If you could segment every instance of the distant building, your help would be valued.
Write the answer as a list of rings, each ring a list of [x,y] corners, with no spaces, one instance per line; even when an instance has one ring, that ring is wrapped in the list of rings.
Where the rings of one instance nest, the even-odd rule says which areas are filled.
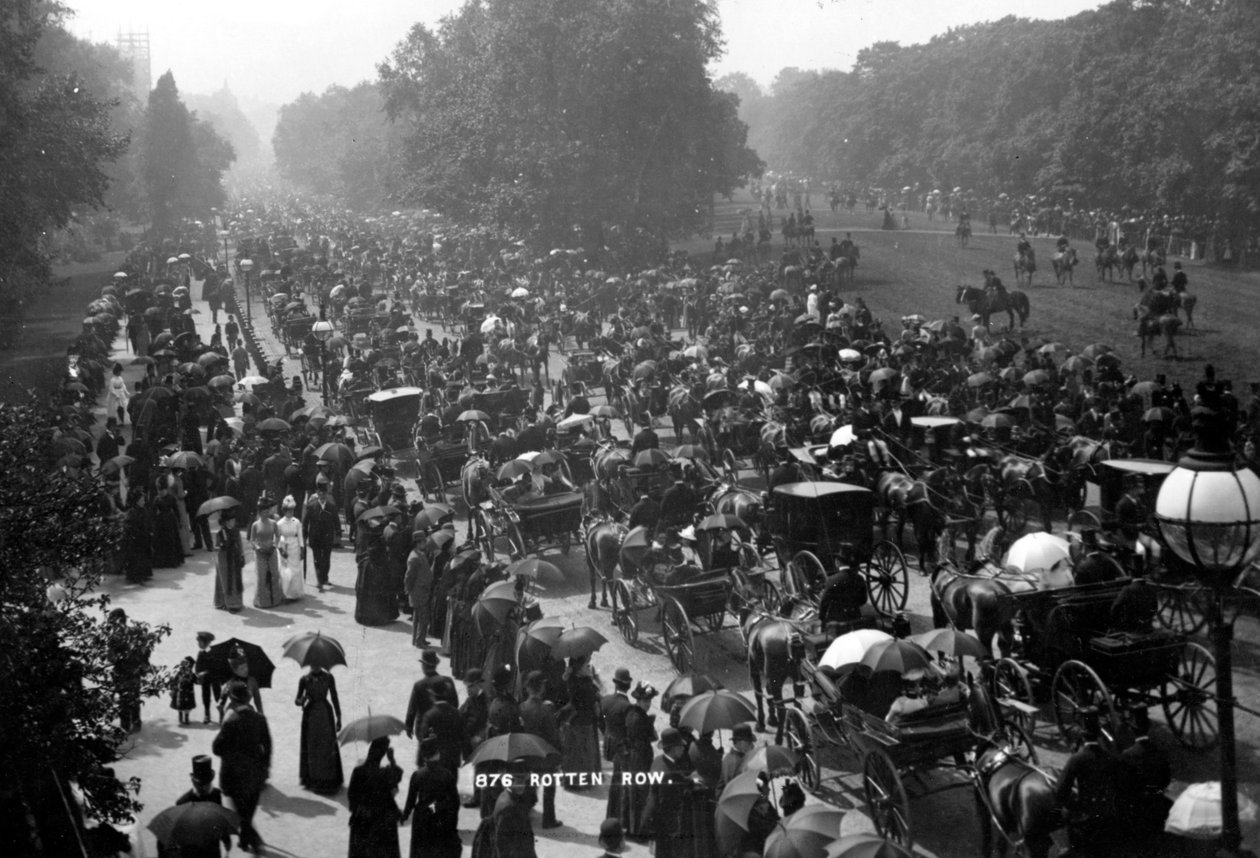
[[[120,30],[116,42],[116,49],[132,66],[132,92],[142,105],[147,103],[149,94],[152,87],[150,57],[149,35],[147,31],[140,33],[134,32],[124,33]]]

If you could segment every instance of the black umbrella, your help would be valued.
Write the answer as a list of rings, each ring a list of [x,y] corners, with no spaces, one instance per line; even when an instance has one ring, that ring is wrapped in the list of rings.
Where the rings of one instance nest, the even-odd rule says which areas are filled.
[[[243,653],[249,669],[249,674],[260,688],[270,688],[275,666],[262,648],[255,644],[233,638],[213,645],[208,649],[209,672],[212,678],[221,681],[226,681],[234,675],[230,662],[233,653],[239,649]]]
[[[333,638],[324,636],[319,632],[302,634],[288,640],[284,645],[283,655],[296,661],[302,666],[312,666],[316,665],[326,668],[330,668],[336,665],[347,665],[343,646]]]
[[[220,841],[240,829],[238,814],[213,801],[192,801],[168,808],[157,815],[147,826],[154,834],[159,843],[166,847],[186,848],[190,850],[204,850],[212,846],[217,854]]]

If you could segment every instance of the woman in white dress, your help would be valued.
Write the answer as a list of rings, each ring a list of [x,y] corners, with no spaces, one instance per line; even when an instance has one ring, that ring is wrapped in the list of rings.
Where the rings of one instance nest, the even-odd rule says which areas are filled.
[[[296,502],[292,495],[287,495],[282,502],[282,515],[276,522],[279,545],[281,568],[280,574],[283,593],[287,601],[301,598],[304,594],[304,583],[301,566],[304,553],[304,545],[301,522],[296,516]]]
[[[115,363],[112,370],[112,375],[107,384],[106,415],[116,414],[120,426],[126,424],[126,407],[130,398],[130,394],[126,383],[122,376],[123,368],[120,363]]]

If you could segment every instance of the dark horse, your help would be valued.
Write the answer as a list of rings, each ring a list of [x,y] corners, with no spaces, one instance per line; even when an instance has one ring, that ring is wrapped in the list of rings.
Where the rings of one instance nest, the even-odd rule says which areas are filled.
[[[584,542],[591,592],[588,608],[595,609],[597,592],[599,591],[601,607],[608,607],[608,583],[614,579],[621,546],[628,532],[628,528],[623,524],[601,515],[589,517],[584,523]]]
[[[876,502],[880,511],[881,529],[886,531],[894,516],[897,524],[896,543],[902,545],[905,525],[909,522],[914,528],[920,569],[926,571],[928,562],[935,560],[935,541],[944,528],[946,518],[945,505],[955,488],[952,472],[945,467],[926,473],[922,478],[916,479],[899,472],[887,471],[880,474],[875,487]]]
[[[1035,753],[1021,741],[1004,741],[996,738],[978,755],[975,765],[976,796],[982,827],[982,856],[991,856],[993,847],[993,828],[995,823],[1001,835],[999,854],[1005,855],[1009,845],[1033,858],[1048,858],[1052,842],[1052,833],[1062,825],[1063,816],[1058,810],[1054,784],[1043,770],[1037,767]]]
[[[770,709],[770,725],[778,728],[777,742],[781,741],[784,724],[782,690],[787,679],[792,678],[795,698],[804,697],[804,684],[800,668],[801,661],[808,655],[805,636],[817,631],[818,621],[816,609],[809,602],[786,600],[782,607],[783,615],[775,615],[760,607],[751,608],[741,619],[741,633],[746,643],[750,678],[756,700],[758,731],[765,730],[765,708]],[[763,676],[766,680],[764,695],[762,683]],[[770,702],[765,706],[767,696]]]
[[[987,331],[990,325],[991,314],[1004,312],[1008,313],[1008,330],[1014,329],[1015,313],[1019,313],[1020,327],[1024,326],[1030,314],[1030,305],[1027,295],[1020,291],[998,292],[991,295],[984,288],[958,285],[955,303],[966,304],[973,315],[979,315]]]
[[[1008,655],[1013,641],[1014,609],[1009,600],[999,598],[1011,593],[1037,589],[1037,578],[1007,573],[986,560],[972,565],[966,574],[949,563],[938,563],[931,576],[931,600],[934,627],[951,626],[961,631],[973,630],[977,638],[988,648],[992,647],[994,637],[999,636],[998,646],[1003,656]]]

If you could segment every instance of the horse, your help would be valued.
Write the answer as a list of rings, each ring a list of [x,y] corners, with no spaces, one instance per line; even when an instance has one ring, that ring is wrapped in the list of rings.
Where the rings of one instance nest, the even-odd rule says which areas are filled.
[[[592,515],[583,524],[583,540],[591,590],[591,594],[588,608],[596,609],[597,577],[600,585],[600,605],[608,608],[608,593],[609,583],[615,578],[620,549],[629,531],[625,525],[602,515]]]
[[[1013,263],[1016,281],[1017,285],[1025,285],[1025,280],[1027,281],[1027,285],[1031,287],[1032,277],[1036,270],[1035,257],[1031,251],[1020,251],[1015,255]]]
[[[697,441],[698,433],[695,421],[704,415],[701,404],[696,398],[691,389],[681,384],[671,389],[668,395],[667,412],[672,422],[674,436],[677,443],[681,443],[685,432],[690,434],[693,442]]]
[[[1114,274],[1122,267],[1119,253],[1114,246],[1110,245],[1098,252],[1095,258],[1095,263],[1099,282],[1105,279],[1114,282]]]
[[[1154,339],[1161,334],[1164,338],[1164,346],[1161,356],[1166,358],[1171,353],[1174,357],[1179,356],[1175,340],[1175,335],[1181,324],[1181,319],[1173,313],[1168,313],[1157,315],[1148,311],[1139,316],[1137,334],[1140,341],[1140,355],[1144,358],[1149,347],[1154,355]]]
[[[1166,264],[1166,257],[1164,251],[1159,248],[1149,248],[1141,254],[1141,260],[1143,276],[1147,275],[1148,267],[1152,271],[1162,267]]]
[[[974,768],[977,792],[976,796],[982,827],[982,856],[992,855],[994,822],[1003,836],[999,855],[1005,855],[1009,845],[1033,858],[1048,858],[1053,841],[1050,835],[1062,825],[1063,816],[1058,811],[1055,784],[1046,772],[1037,767],[1035,757],[1028,759],[1021,755],[1017,742],[991,739],[985,743],[988,747],[979,752]]]
[[[1027,295],[1021,291],[999,292],[991,295],[980,287],[957,285],[956,303],[966,304],[973,315],[979,315],[986,330],[990,328],[990,318],[993,313],[1007,312],[1008,316],[1008,331],[1014,328],[1015,313],[1018,313],[1022,329],[1030,314],[1030,305]]]
[[[741,619],[741,634],[745,642],[750,679],[756,702],[758,731],[764,731],[766,724],[765,709],[769,709],[769,724],[777,728],[776,744],[781,742],[784,727],[782,689],[789,677],[793,683],[794,696],[798,699],[804,696],[804,684],[800,670],[801,661],[807,656],[805,635],[816,632],[817,611],[809,602],[788,600],[781,609],[785,614],[775,615],[759,607],[750,607]],[[767,696],[771,702],[767,707],[763,701]],[[763,676],[765,680],[764,695],[762,682]]]
[[[466,540],[474,542],[481,537],[480,517],[475,513],[481,503],[491,499],[489,491],[492,477],[489,460],[479,455],[474,455],[467,460],[461,468],[461,475],[460,479],[463,499],[470,512]],[[474,537],[474,523],[476,532]]]
[[[1001,657],[1009,656],[1014,637],[1014,619],[1016,611],[1010,600],[1000,598],[1013,593],[1038,589],[1039,582],[1035,577],[1003,571],[990,561],[982,560],[972,565],[967,573],[960,572],[953,564],[946,562],[938,563],[931,572],[930,589],[934,628],[950,626],[961,631],[971,630],[987,649],[992,648],[995,636]]]
[[[1128,246],[1119,257],[1119,267],[1124,271],[1127,280],[1132,281],[1135,268],[1140,259],[1140,255],[1134,246]]]
[[[1193,318],[1193,313],[1197,303],[1197,296],[1188,292],[1173,292],[1176,299],[1178,308],[1185,312],[1186,318],[1185,326],[1188,334],[1195,326]]]
[[[939,468],[917,479],[896,471],[885,471],[879,475],[875,488],[876,502],[880,511],[880,530],[885,533],[894,516],[897,520],[896,545],[902,545],[905,525],[910,522],[915,531],[920,569],[926,571],[926,564],[935,560],[935,542],[945,525],[946,514],[934,499],[946,500],[953,492],[954,475],[946,468]]]
[[[1053,511],[1061,497],[1063,464],[1071,454],[1071,449],[1050,447],[1037,460],[1019,455],[1006,455],[998,462],[996,470],[999,503],[1003,510],[1010,511],[1012,499],[1016,504],[1030,499],[1036,503],[1041,514],[1044,530],[1050,532]]]
[[[736,486],[718,484],[705,501],[714,514],[724,514],[737,516],[759,538],[764,537],[765,512],[764,503],[758,493]]]
[[[1064,251],[1055,255],[1052,259],[1052,263],[1055,273],[1057,282],[1060,286],[1067,282],[1074,286],[1073,270],[1079,262],[1075,248],[1069,247]]]
[[[958,240],[960,247],[967,248],[971,237],[971,226],[967,223],[961,223],[956,226],[955,234]]]

